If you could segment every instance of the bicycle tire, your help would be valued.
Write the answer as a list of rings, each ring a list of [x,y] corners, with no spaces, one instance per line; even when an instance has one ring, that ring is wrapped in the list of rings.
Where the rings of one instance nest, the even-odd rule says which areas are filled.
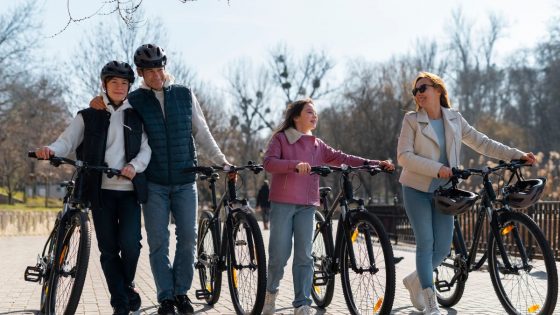
[[[332,263],[334,259],[334,248],[332,240],[332,230],[330,230],[322,224],[325,220],[323,215],[319,211],[315,211],[315,219],[316,221],[312,248],[312,252],[314,271],[314,282],[318,271],[323,277],[326,277],[324,284],[319,285],[313,284],[311,294],[316,305],[321,308],[327,307],[331,302],[334,294],[335,282],[335,276],[331,269]]]
[[[228,260],[228,280],[231,297],[235,310],[237,314],[249,314],[256,315],[261,314],[264,305],[264,301],[266,286],[266,259],[263,239],[257,221],[254,216],[241,210],[233,210],[229,237]]]
[[[91,242],[91,231],[89,221],[87,214],[81,211],[77,211],[71,215],[63,227],[62,225],[64,235],[58,243],[57,249],[57,253],[51,278],[49,304],[49,309],[55,314],[71,315],[75,313],[80,299],[86,277],[89,259]]]
[[[204,299],[208,305],[212,305],[218,302],[221,293],[222,275],[222,271],[219,266],[219,239],[219,225],[211,224],[213,217],[213,213],[209,211],[204,211],[201,215],[198,231],[198,240],[197,266],[201,288],[209,293]]]
[[[454,237],[451,247],[450,253],[438,267],[434,271],[434,277],[436,285],[436,289],[437,299],[440,305],[444,307],[451,307],[457,304],[463,296],[467,279],[459,276],[453,286],[451,286],[449,291],[440,292],[437,288],[437,283],[440,281],[446,281],[450,284],[453,277],[460,272],[460,266],[463,262],[461,257],[457,253],[460,247],[457,239]]]
[[[373,273],[369,272],[355,273],[351,265],[347,243],[346,236],[342,237],[341,252],[341,279],[344,296],[349,310],[351,314],[390,314],[395,296],[395,270],[394,257],[390,240],[380,220],[372,214],[363,212],[353,214],[351,229],[352,245],[358,268],[369,269],[371,265],[368,254],[368,244],[373,250],[375,267],[379,270]],[[362,298],[356,302],[355,297]]]
[[[498,217],[501,227],[499,233],[500,239],[504,245],[504,251],[510,261],[517,269],[513,272],[507,268],[503,262],[503,258],[498,246],[499,243],[492,232],[488,244],[488,256],[489,273],[496,293],[502,305],[508,314],[552,314],[556,305],[558,290],[557,269],[551,249],[543,233],[536,223],[528,215],[518,212],[502,212]],[[524,268],[523,263],[519,257],[521,251],[525,251],[528,257],[528,267]],[[519,244],[516,240],[520,241],[524,248],[519,251]],[[513,299],[519,298],[520,302]]]
[[[56,242],[58,231],[58,219],[54,228],[51,232],[46,242],[41,255],[43,262],[45,266],[44,274],[42,278],[41,294],[40,299],[40,313],[43,314],[53,313],[48,311],[47,312],[48,306],[51,278],[55,254]]]

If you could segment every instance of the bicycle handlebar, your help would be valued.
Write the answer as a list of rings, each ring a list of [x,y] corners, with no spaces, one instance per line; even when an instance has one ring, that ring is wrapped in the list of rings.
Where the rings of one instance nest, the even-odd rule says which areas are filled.
[[[462,169],[454,167],[452,169],[452,174],[453,172],[452,178],[461,179],[468,179],[472,175],[477,175],[484,176],[495,172],[504,169],[514,170],[518,169],[522,167],[533,166],[530,164],[526,164],[524,160],[515,159],[508,163],[502,160],[501,159],[496,167],[489,168],[491,167],[484,167],[481,169],[476,169],[472,168],[468,169]]]
[[[369,173],[373,176],[381,172],[392,174],[394,170],[388,170],[383,168],[378,165],[365,165],[354,167],[347,165],[343,164],[339,167],[333,166],[315,166],[311,167],[310,174],[317,174],[321,176],[326,176],[332,172],[336,172],[349,173],[359,171],[365,171]]]
[[[250,170],[254,173],[257,174],[264,170],[263,166],[259,164],[255,164],[250,160],[247,165],[237,166],[230,165],[218,166],[200,166],[184,168],[182,171],[184,173],[199,173],[207,176],[211,176],[215,172],[219,171],[227,173],[235,173],[244,170]]]
[[[72,166],[79,170],[92,170],[99,171],[106,174],[110,178],[114,176],[120,176],[121,174],[120,170],[104,166],[97,166],[89,165],[85,162],[80,160],[74,160],[64,157],[52,156],[47,159],[38,158],[35,152],[29,151],[27,155],[30,158],[34,158],[40,160],[46,160],[50,161],[50,164],[57,167],[63,164],[67,164]]]

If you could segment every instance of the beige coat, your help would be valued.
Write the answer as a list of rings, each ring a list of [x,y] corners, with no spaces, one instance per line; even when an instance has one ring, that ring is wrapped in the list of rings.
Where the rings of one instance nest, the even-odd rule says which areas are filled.
[[[428,115],[422,108],[419,112],[408,112],[403,119],[401,132],[398,141],[397,154],[398,164],[404,168],[398,181],[402,184],[421,191],[427,192],[433,178],[437,178],[439,170],[443,164],[438,162],[440,153],[437,137],[433,128],[430,124]],[[457,167],[460,163],[461,143],[464,143],[479,153],[489,157],[508,161],[521,158],[524,153],[517,149],[502,144],[489,138],[484,134],[478,131],[467,122],[457,110],[442,108],[442,116],[444,123],[447,158],[451,167]]]

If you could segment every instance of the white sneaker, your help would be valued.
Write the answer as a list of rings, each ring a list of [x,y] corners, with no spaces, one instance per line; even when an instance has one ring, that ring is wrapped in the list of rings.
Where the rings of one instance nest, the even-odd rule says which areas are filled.
[[[422,293],[425,306],[424,313],[426,315],[441,315],[438,305],[436,295],[433,289],[434,288],[429,287],[422,290]]]
[[[419,278],[416,271],[414,271],[403,279],[403,283],[405,287],[409,292],[412,304],[417,310],[422,311],[424,310],[425,306],[422,295],[422,289],[420,283]]]
[[[262,312],[263,315],[273,315],[275,312],[275,301],[278,294],[278,292],[274,293],[270,293],[269,291],[266,291],[265,296],[265,301],[264,306]]]
[[[314,314],[314,313],[311,307],[307,305],[303,305],[295,309],[294,310],[294,315],[310,315]]]

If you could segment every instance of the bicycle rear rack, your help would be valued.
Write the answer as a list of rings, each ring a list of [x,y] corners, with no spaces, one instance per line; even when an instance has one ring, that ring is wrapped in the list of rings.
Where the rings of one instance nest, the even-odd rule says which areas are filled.
[[[39,266],[28,266],[25,271],[24,276],[25,281],[34,282],[38,282],[41,280],[43,272],[42,273],[42,268]]]

